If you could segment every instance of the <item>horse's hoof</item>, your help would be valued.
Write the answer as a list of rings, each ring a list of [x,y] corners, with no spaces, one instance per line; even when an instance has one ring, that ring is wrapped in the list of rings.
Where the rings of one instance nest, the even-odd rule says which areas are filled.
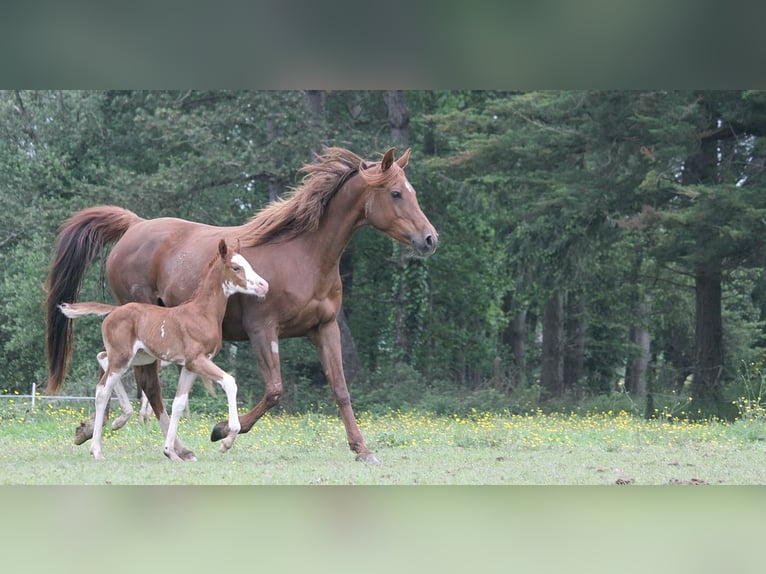
[[[222,441],[221,446],[221,452],[225,453],[226,452],[232,447],[235,439],[237,435],[233,434],[228,436]]]
[[[376,457],[374,453],[370,452],[369,453],[361,454],[357,455],[356,460],[362,462],[373,464],[381,464],[380,460]]]
[[[114,420],[111,425],[112,430],[118,430],[122,428],[126,424],[129,419],[131,415],[122,415]]]
[[[217,423],[212,430],[210,438],[212,442],[215,442],[225,438],[229,435],[228,424],[226,421],[222,421]]]
[[[177,446],[175,452],[181,461],[198,461],[193,451],[187,448],[179,449]]]
[[[183,460],[176,453],[176,452],[169,449],[164,449],[163,452],[167,458],[174,462],[183,462]]]
[[[88,420],[86,421],[82,421],[75,431],[75,437],[74,442],[76,445],[80,445],[92,438],[93,434],[93,420]]]

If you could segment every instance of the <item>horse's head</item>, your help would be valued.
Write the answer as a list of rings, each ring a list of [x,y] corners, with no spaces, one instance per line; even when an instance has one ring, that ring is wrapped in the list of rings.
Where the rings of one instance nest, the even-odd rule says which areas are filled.
[[[236,247],[229,246],[223,238],[219,241],[218,251],[224,266],[223,288],[228,296],[238,292],[263,297],[267,294],[269,287],[268,282],[255,272],[251,265],[239,251],[239,240]]]
[[[395,160],[393,147],[385,153],[381,162],[359,172],[371,187],[365,207],[365,218],[368,223],[401,243],[412,246],[416,253],[423,256],[432,254],[436,250],[438,243],[438,233],[420,208],[415,191],[405,175],[404,169],[408,162],[411,149],[407,149],[401,157]]]

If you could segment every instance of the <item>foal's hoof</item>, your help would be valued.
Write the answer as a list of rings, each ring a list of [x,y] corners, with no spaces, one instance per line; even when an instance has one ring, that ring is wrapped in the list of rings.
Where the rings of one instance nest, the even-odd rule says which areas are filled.
[[[357,455],[356,460],[362,462],[373,464],[381,464],[380,460],[376,457],[374,453],[370,452],[369,453],[361,454]]]
[[[178,462],[196,462],[197,459],[193,452],[187,449],[186,451],[182,451],[179,453],[169,449],[164,449],[163,452],[171,461]]]
[[[229,435],[228,425],[227,421],[222,421],[217,423],[212,430],[210,438],[212,442],[215,442],[225,438]]]
[[[75,437],[74,442],[76,445],[80,445],[92,438],[93,434],[93,419],[82,421],[75,431]]]

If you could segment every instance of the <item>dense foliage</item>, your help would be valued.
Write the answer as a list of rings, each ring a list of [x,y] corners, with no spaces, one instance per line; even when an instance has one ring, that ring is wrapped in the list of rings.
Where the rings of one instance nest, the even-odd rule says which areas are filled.
[[[618,399],[642,415],[678,408],[694,414],[734,416],[733,402],[753,389],[747,375],[763,358],[764,264],[766,94],[758,92],[629,92],[565,91],[516,93],[452,91],[416,92],[335,91],[323,92],[8,91],[0,93],[0,341],[4,366],[0,388],[23,392],[45,379],[42,302],[44,281],[57,226],[71,213],[89,205],[115,203],[148,217],[171,215],[219,225],[239,224],[298,181],[298,170],[324,144],[344,146],[369,159],[393,145],[413,147],[408,173],[425,212],[440,232],[441,245],[435,256],[422,261],[372,229],[359,230],[341,261],[345,292],[343,315],[352,335],[344,340],[354,406],[369,410],[415,406],[437,411],[560,409],[577,403],[608,404]],[[294,411],[333,405],[316,355],[304,339],[283,344],[284,407]],[[89,395],[95,382],[98,321],[77,325],[76,354],[66,389]],[[227,343],[217,361],[236,374],[244,401],[249,403],[263,392],[248,345]],[[86,281],[83,298],[110,299],[96,264]]]

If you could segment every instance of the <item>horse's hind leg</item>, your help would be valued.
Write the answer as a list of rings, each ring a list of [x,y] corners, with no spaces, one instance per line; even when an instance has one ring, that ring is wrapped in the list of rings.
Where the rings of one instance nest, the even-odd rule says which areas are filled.
[[[182,368],[177,387],[176,396],[172,404],[171,416],[166,434],[164,448],[164,454],[173,461],[180,461],[184,460],[176,453],[175,449],[178,427],[181,416],[188,403],[188,395],[196,376],[192,371]]]
[[[80,445],[91,439],[93,435],[94,427],[95,412],[92,414],[90,419],[82,420],[76,429],[74,442],[76,445]],[[105,351],[102,351],[97,354],[97,361],[101,370],[99,373],[99,383],[96,388],[96,392],[98,392],[98,386],[102,383],[100,382],[106,371],[107,367],[107,355]],[[108,419],[109,413],[109,401],[106,402],[106,410],[104,416],[104,422]]]
[[[114,390],[121,408],[122,414],[113,421],[111,426],[112,430],[117,430],[123,427],[133,414],[133,408],[120,378],[115,385]],[[101,369],[105,372],[108,370],[107,352],[102,351],[97,354],[97,360]]]
[[[135,372],[136,380],[140,387],[146,395],[154,413],[159,422],[163,435],[167,437],[170,423],[170,419],[162,401],[161,388],[158,375],[159,369],[159,363],[136,367]],[[197,460],[194,452],[189,449],[176,437],[174,443],[174,453],[183,460],[192,461]]]
[[[145,393],[142,391],[140,392],[141,400],[139,412],[139,421],[144,424],[148,423],[150,417],[152,413],[151,406]]]
[[[123,427],[133,414],[133,407],[121,380],[115,384],[114,391],[118,399],[118,401],[121,407],[122,413],[119,417],[115,418],[111,425],[112,430],[117,430]]]
[[[118,371],[112,371],[108,375],[105,373],[96,388],[95,397],[95,412],[93,433],[90,451],[96,461],[103,459],[101,440],[107,407],[115,384],[118,384],[122,373]]]

